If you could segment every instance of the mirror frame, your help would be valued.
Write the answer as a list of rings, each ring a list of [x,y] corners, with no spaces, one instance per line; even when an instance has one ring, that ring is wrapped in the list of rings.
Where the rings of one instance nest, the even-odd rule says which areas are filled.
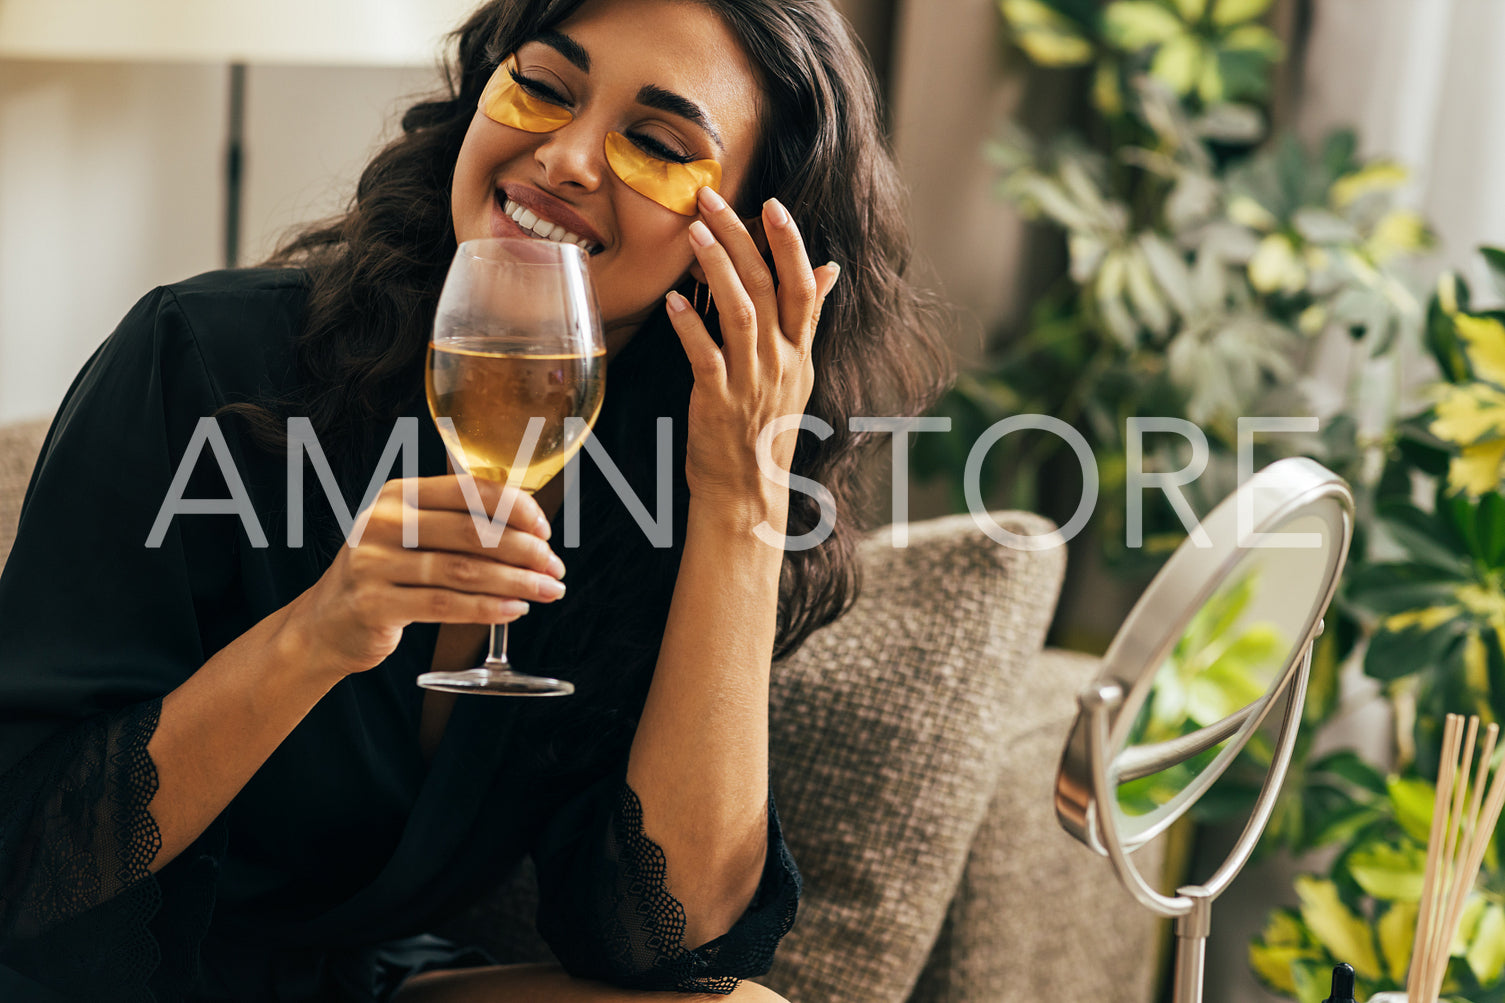
[[[1055,796],[1056,816],[1067,831],[1100,854],[1109,855],[1109,841],[1128,853],[1150,841],[1184,814],[1230,764],[1290,686],[1321,627],[1321,619],[1337,588],[1352,536],[1354,505],[1347,483],[1313,460],[1293,458],[1277,461],[1251,477],[1200,524],[1211,546],[1199,547],[1189,538],[1176,550],[1133,607],[1106,652],[1097,678],[1081,693],[1081,707],[1061,760]],[[1166,746],[1181,746],[1169,752],[1207,748],[1233,735],[1216,759],[1166,805],[1144,816],[1126,817],[1116,805],[1116,787],[1124,741],[1164,661],[1193,618],[1260,538],[1302,515],[1316,515],[1329,523],[1333,536],[1316,599],[1296,634],[1296,639],[1266,699],[1238,715],[1237,727],[1216,724]],[[1106,781],[1109,785],[1116,838],[1104,840],[1095,773],[1094,713],[1108,713]],[[1131,757],[1130,770],[1145,769]],[[1124,819],[1134,822],[1125,832]]]

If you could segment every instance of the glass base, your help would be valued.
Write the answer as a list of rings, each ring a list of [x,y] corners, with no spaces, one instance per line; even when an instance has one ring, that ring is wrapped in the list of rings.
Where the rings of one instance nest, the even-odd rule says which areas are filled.
[[[574,693],[574,685],[567,681],[546,677],[533,676],[509,670],[496,670],[480,667],[456,672],[429,672],[417,676],[417,684],[425,688],[454,693],[523,696],[562,696]]]

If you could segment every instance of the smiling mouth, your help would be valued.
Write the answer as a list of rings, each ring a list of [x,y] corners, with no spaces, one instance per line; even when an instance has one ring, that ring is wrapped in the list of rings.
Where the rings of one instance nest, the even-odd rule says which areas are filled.
[[[597,254],[603,249],[602,245],[574,233],[557,224],[542,219],[534,213],[508,198],[499,189],[495,196],[505,215],[531,236],[555,242],[573,244],[580,247],[588,254]]]

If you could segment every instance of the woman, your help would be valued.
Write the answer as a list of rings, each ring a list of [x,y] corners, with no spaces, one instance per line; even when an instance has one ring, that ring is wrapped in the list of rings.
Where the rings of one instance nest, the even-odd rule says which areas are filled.
[[[6,999],[380,1000],[605,1000],[669,990],[777,998],[740,978],[761,972],[792,919],[799,884],[766,789],[769,662],[838,614],[853,592],[852,527],[841,521],[823,546],[784,553],[755,538],[754,526],[802,534],[820,521],[818,501],[761,475],[754,442],[769,421],[805,411],[831,424],[831,436],[774,439],[773,462],[851,502],[859,446],[846,415],[913,413],[937,384],[937,358],[917,296],[902,280],[905,249],[897,182],[879,136],[871,85],[840,20],[825,0],[493,0],[461,29],[448,93],[408,110],[400,137],[368,166],[349,214],[296,238],[267,269],[212,274],[154,292],[134,309],[77,380],[50,433],[0,586],[0,981]],[[559,486],[516,498],[500,545],[482,547],[422,403],[422,364],[438,291],[458,239],[523,233],[587,245],[610,351],[607,403],[595,431],[640,498],[653,499],[656,418],[674,419],[674,546],[654,549],[599,471],[584,465],[582,546],[566,551],[551,528]],[[418,547],[403,546],[403,484],[390,481],[371,505],[359,544],[343,547],[317,477],[303,478],[319,547],[289,541],[284,419],[308,416],[351,508],[359,500],[398,419],[419,415]],[[526,852],[535,859],[542,899],[539,922],[563,969],[490,967],[479,953],[427,934],[489,887]],[[565,701],[457,700],[413,687],[418,672],[475,664],[488,622],[511,622],[518,662],[575,680],[579,691]],[[238,500],[213,515],[164,515],[166,497]],[[715,190],[675,184],[680,165],[712,162],[720,174]],[[661,180],[621,169],[624,155]]]

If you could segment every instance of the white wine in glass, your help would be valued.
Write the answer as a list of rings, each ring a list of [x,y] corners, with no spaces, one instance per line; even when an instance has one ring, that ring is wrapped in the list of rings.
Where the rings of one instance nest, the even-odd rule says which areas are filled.
[[[590,285],[585,253],[579,247],[537,239],[494,238],[461,243],[441,293],[427,361],[427,397],[432,414],[455,464],[475,478],[504,482],[531,494],[550,481],[578,450],[600,410],[604,392],[605,354],[598,308]],[[540,696],[570,694],[574,686],[567,681],[524,674],[513,669],[507,657],[507,626],[492,625],[488,656],[482,666],[457,672],[429,672],[417,677],[420,686],[453,692]]]

